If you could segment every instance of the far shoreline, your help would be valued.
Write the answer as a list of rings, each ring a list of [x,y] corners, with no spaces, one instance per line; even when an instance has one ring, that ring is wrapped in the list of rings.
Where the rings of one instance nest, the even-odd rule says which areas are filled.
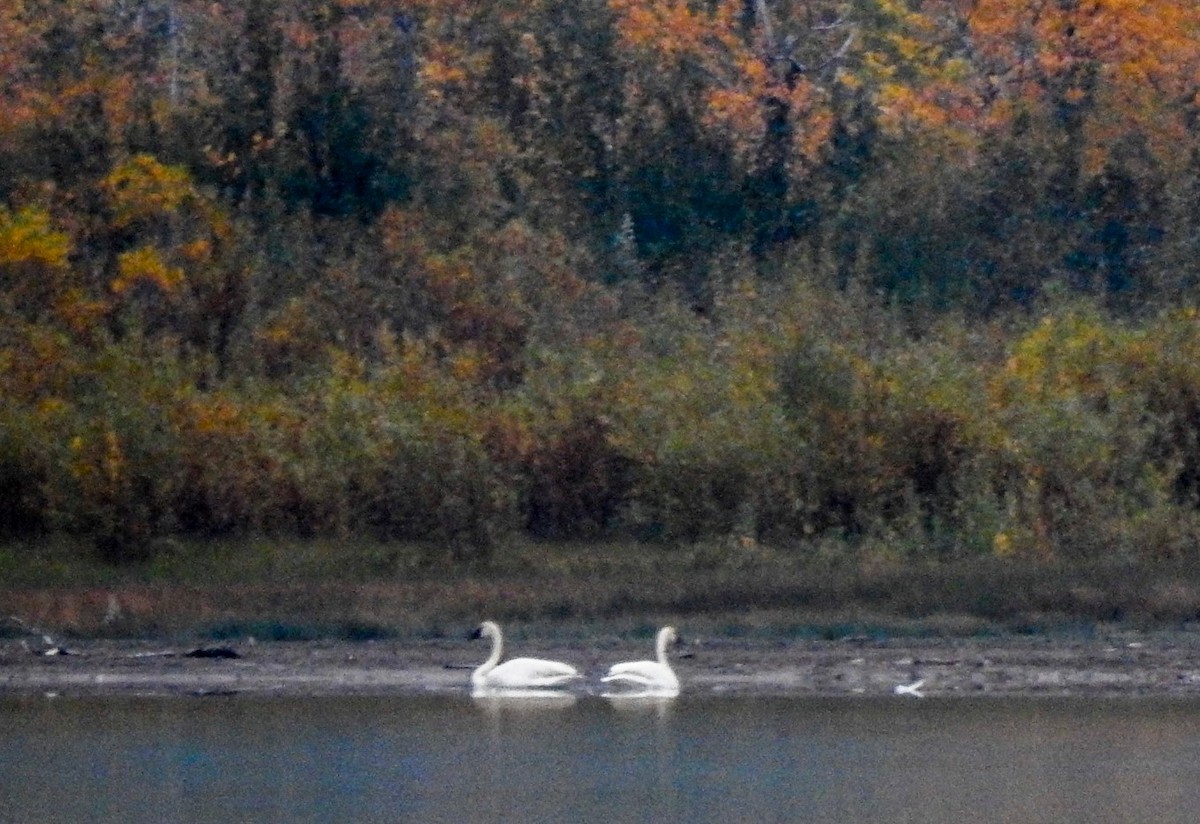
[[[895,686],[923,680],[922,694],[927,698],[1058,697],[1200,698],[1200,632],[1116,630],[1091,637],[1008,636],[984,638],[852,638],[830,641],[697,638],[672,658],[683,685],[682,697],[706,696],[916,699],[895,695]],[[81,640],[62,647],[68,654],[50,655],[10,638],[0,640],[0,698],[137,696],[154,697],[277,696],[281,697],[467,695],[469,670],[483,659],[482,647],[464,640],[272,641],[234,640],[220,647],[233,655],[223,658],[191,658],[185,654],[197,647],[152,640]],[[547,656],[575,663],[588,677],[570,693],[578,697],[599,695],[599,676],[610,662],[647,653],[641,639],[540,643],[531,639],[513,647],[511,654]]]

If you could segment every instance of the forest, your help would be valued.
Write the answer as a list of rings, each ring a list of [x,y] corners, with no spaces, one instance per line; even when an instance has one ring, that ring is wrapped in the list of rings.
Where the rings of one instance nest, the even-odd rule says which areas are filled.
[[[366,539],[441,547],[446,565],[486,562],[513,541],[633,541],[650,548],[708,541],[740,553],[764,546],[809,559],[842,553],[887,560],[1200,561],[1200,4],[1184,0],[4,0],[0,23],[0,540],[72,535],[107,564],[146,561],[178,538]]]

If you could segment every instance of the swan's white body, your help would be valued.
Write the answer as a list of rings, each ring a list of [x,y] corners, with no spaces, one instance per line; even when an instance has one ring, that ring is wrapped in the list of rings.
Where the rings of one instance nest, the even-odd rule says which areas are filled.
[[[656,637],[656,660],[625,662],[614,664],[602,679],[603,683],[633,688],[641,693],[653,693],[658,695],[677,694],[680,688],[680,683],[667,659],[667,647],[678,641],[678,635],[674,627],[661,628]]]
[[[472,638],[490,638],[492,642],[491,656],[471,674],[471,682],[473,693],[485,693],[502,690],[515,691],[543,690],[563,687],[582,676],[573,666],[561,662],[531,658],[516,658],[500,664],[503,651],[503,638],[499,626],[491,621],[485,621],[473,634]]]

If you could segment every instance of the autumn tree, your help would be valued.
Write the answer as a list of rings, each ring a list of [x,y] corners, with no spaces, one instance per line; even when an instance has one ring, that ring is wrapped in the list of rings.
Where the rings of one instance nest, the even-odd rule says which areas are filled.
[[[118,330],[138,334],[165,334],[175,336],[195,353],[212,358],[218,375],[229,369],[231,339],[246,302],[246,274],[232,258],[233,228],[223,209],[198,187],[183,167],[165,165],[150,155],[139,154],[112,170],[101,183],[108,210],[110,243],[114,256],[106,291]]]
[[[807,15],[785,3],[772,10],[764,1],[752,4],[726,2],[710,5],[681,2],[638,3],[613,0],[625,68],[625,113],[618,139],[626,164],[629,210],[640,249],[655,263],[751,229],[755,253],[792,239],[800,228],[800,213],[807,198],[801,188],[818,162],[830,134],[828,84],[849,40],[833,18],[809,8]],[[845,38],[838,47],[828,45],[839,33]]]
[[[1194,107],[1196,73],[1200,65],[1200,12],[1193,4],[1174,2],[1127,3],[1111,0],[1041,4],[982,0],[970,5],[966,20],[988,96],[987,124],[999,147],[994,201],[999,221],[1008,213],[1040,203],[1036,222],[1050,222],[1061,239],[1056,248],[1035,244],[1042,259],[1054,254],[1058,269],[1081,287],[1127,296],[1140,290],[1168,226],[1160,197],[1181,177],[1191,152],[1178,150],[1194,143],[1187,126]],[[1006,236],[1005,243],[1021,242],[1027,235]],[[1029,177],[1045,181],[1029,192]]]

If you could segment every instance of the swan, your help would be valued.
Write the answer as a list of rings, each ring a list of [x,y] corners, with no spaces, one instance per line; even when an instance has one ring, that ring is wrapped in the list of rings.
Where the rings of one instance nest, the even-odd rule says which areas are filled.
[[[668,662],[666,655],[668,646],[681,642],[675,627],[667,626],[659,630],[656,639],[656,660],[615,663],[602,679],[602,683],[612,683],[632,687],[643,693],[652,693],[660,695],[676,695],[680,688],[679,680]]]
[[[500,664],[503,648],[503,638],[499,625],[492,621],[484,621],[471,635],[472,639],[489,638],[493,641],[490,657],[471,674],[472,692],[485,693],[495,690],[542,690],[562,687],[583,676],[572,666],[561,662],[530,658],[516,658]]]

